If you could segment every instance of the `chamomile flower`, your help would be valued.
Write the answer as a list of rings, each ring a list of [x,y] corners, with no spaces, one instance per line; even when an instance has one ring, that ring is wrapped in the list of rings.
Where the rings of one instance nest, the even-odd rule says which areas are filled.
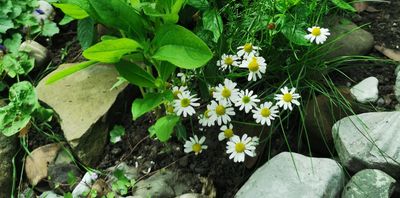
[[[224,101],[219,101],[218,103],[212,100],[210,105],[207,105],[207,108],[211,110],[210,115],[211,115],[210,119],[214,120],[215,123],[215,120],[220,127],[223,124],[221,123],[225,124],[229,123],[231,121],[231,117],[229,116],[234,116],[235,114],[234,108],[229,105]]]
[[[179,94],[188,93],[190,92],[188,91],[186,86],[179,86],[181,87],[174,86],[172,90],[172,92],[174,96],[175,99],[177,99]]]
[[[211,119],[211,113],[210,115],[211,110],[207,109],[204,113],[198,116],[199,121],[199,125],[200,124],[205,127],[206,126],[208,126],[209,127],[214,125],[215,124],[215,120]]]
[[[316,44],[323,44],[326,40],[328,38],[326,37],[330,35],[329,29],[325,28],[321,28],[317,26],[314,26],[311,28],[306,29],[310,32],[308,35],[305,35],[305,38],[311,42],[313,42],[315,39]]]
[[[261,74],[263,74],[266,72],[266,68],[267,64],[266,65],[265,60],[263,57],[251,56],[242,62],[242,64],[238,67],[242,68],[246,68],[249,70],[248,81],[256,81],[258,76],[259,79],[263,78]]]
[[[217,66],[219,66],[219,69],[223,71],[225,71],[227,68],[230,72],[231,70],[231,66],[239,66],[239,57],[238,57],[235,55],[229,55],[223,54],[221,58],[221,60],[217,61]]]
[[[196,103],[197,100],[199,100],[199,98],[195,98],[196,95],[190,95],[190,92],[185,92],[181,94],[178,94],[178,99],[174,100],[174,110],[175,112],[178,116],[183,115],[183,117],[187,117],[188,114],[190,116],[196,113],[195,112],[194,107],[200,106],[200,103]]]
[[[223,86],[222,84],[220,84],[216,87],[215,88],[215,92],[213,93],[213,97],[218,101],[224,101],[228,103],[230,105],[234,97],[235,98],[236,98],[239,91],[239,89],[235,88],[237,84],[228,79],[226,79],[225,78]]]
[[[251,157],[255,157],[255,151],[256,147],[253,145],[252,138],[247,136],[247,134],[244,134],[241,139],[239,136],[235,135],[227,142],[227,154],[230,154],[229,159],[233,159],[234,162],[244,162],[245,158],[245,154]]]
[[[253,91],[251,90],[246,89],[245,91],[241,90],[238,94],[238,97],[234,98],[234,103],[236,107],[239,107],[239,110],[243,110],[244,109],[246,113],[250,112],[250,110],[254,107],[256,107],[256,103],[260,102],[260,99],[257,98],[257,95],[253,95]]]
[[[199,139],[196,134],[195,136],[188,138],[190,139],[186,141],[184,145],[184,152],[187,153],[194,152],[196,156],[204,150],[208,148],[208,146],[202,144],[204,143],[206,138],[204,136]]]
[[[280,89],[282,93],[283,94],[275,94],[275,100],[278,100],[277,104],[279,107],[283,107],[285,111],[288,107],[291,111],[293,109],[292,104],[299,106],[300,104],[298,100],[301,96],[299,94],[295,93],[296,89],[297,88],[291,88],[290,92],[288,88],[289,87],[284,86],[286,87]]]
[[[180,78],[181,83],[185,84],[186,82],[187,79],[188,81],[188,76],[184,73],[177,73],[177,77]]]
[[[256,46],[252,45],[252,43],[246,43],[245,45],[238,47],[239,51],[237,53],[238,57],[243,57],[245,59],[250,56],[258,56],[258,50],[260,50],[260,48]]]
[[[221,141],[225,139],[226,139],[230,140],[229,139],[234,136],[233,125],[231,124],[227,125],[223,125],[220,129],[221,131],[218,136],[218,140]]]
[[[265,102],[265,103],[260,105],[260,107],[255,110],[251,111],[254,113],[253,116],[253,117],[256,121],[256,123],[261,123],[262,125],[267,124],[269,127],[271,124],[271,120],[274,120],[278,115],[277,116],[278,111],[278,107],[277,106],[273,106],[273,103],[271,102]]]
[[[173,109],[175,109],[173,103],[167,103],[165,106],[165,108],[166,114],[170,115],[175,114],[175,110]]]

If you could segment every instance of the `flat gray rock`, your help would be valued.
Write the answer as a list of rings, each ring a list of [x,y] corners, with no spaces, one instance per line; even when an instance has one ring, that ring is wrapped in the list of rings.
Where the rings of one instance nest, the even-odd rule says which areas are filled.
[[[95,164],[103,154],[102,152],[107,140],[109,120],[107,115],[111,108],[115,103],[118,96],[125,88],[127,84],[122,85],[112,90],[110,90],[117,81],[118,73],[113,65],[98,64],[89,67],[64,78],[49,85],[46,84],[46,80],[55,73],[70,66],[64,64],[40,81],[37,87],[37,91],[39,99],[54,109],[60,119],[60,124],[66,139],[72,148],[84,163],[91,165]]]
[[[368,77],[352,87],[350,90],[352,95],[358,102],[363,103],[374,102],[378,100],[378,92],[379,94],[378,88],[379,80],[375,77]]]
[[[372,113],[366,113],[347,117],[335,123],[332,129],[335,146],[342,164],[351,171],[356,172],[366,168],[382,170],[395,177],[400,174],[400,135],[399,131],[400,125],[400,112],[374,112]]]
[[[283,152],[274,157],[258,169],[240,189],[235,196],[237,198],[253,198],[257,197],[280,198],[323,198],[338,197],[340,194],[345,182],[345,175],[341,166],[334,160],[326,158],[313,158],[295,153]]]
[[[376,198],[389,198],[393,192],[395,187],[396,180],[384,172],[376,169],[365,169],[355,174],[350,180],[343,191],[342,198],[363,198],[367,197]]]

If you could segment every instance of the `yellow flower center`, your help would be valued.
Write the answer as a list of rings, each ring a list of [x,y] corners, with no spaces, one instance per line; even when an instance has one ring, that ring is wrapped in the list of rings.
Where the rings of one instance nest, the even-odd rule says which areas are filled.
[[[241,142],[237,143],[236,142],[235,149],[237,153],[241,153],[245,151],[245,145]]]
[[[201,150],[201,145],[198,143],[194,144],[193,143],[192,149],[195,153],[199,153]]]
[[[210,110],[207,109],[204,113],[205,118],[210,118],[210,114],[209,116]]]
[[[250,61],[248,65],[248,69],[252,72],[257,72],[259,69],[259,65],[256,58],[254,56],[251,61]]]
[[[181,94],[182,94],[182,92],[178,90],[177,90],[173,92],[174,98],[178,98],[178,95]]]
[[[184,99],[181,99],[181,107],[188,107],[190,104],[190,99],[186,98],[182,98]]]
[[[231,90],[227,89],[229,88],[224,87],[221,93],[221,95],[225,98],[229,98],[231,95]]]
[[[225,114],[225,107],[221,105],[218,105],[215,110],[217,115],[221,116]]]
[[[248,53],[252,52],[253,48],[253,47],[251,43],[246,43],[244,46],[244,51]]]
[[[283,95],[283,101],[287,102],[291,102],[293,98],[292,95],[293,94],[287,93]]]
[[[174,107],[172,105],[168,105],[166,109],[168,113],[174,113]]]
[[[249,96],[245,96],[242,98],[242,102],[245,104],[249,103],[251,99],[250,98]]]
[[[261,115],[264,117],[269,117],[271,114],[271,112],[269,108],[263,108],[261,111]]]
[[[232,65],[234,61],[231,57],[226,57],[224,61],[225,64],[228,65]]]
[[[231,129],[226,129],[224,132],[224,136],[229,139],[230,138],[234,135],[233,130]]]
[[[321,35],[321,31],[320,28],[316,27],[314,28],[313,28],[311,33],[313,36],[317,36]]]

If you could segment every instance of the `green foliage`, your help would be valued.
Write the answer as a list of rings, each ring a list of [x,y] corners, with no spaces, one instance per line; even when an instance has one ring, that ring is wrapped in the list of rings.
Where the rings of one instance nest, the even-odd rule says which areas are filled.
[[[156,87],[155,83],[155,79],[152,75],[147,72],[142,68],[136,64],[128,61],[124,61],[117,62],[116,67],[121,76],[127,80],[131,83],[140,87],[147,87],[154,88]]]
[[[216,9],[211,9],[204,12],[202,20],[204,29],[209,31],[212,32],[213,36],[213,40],[214,42],[218,42],[218,40],[221,35],[223,31],[223,24],[222,19],[220,15]]]
[[[14,53],[10,53],[5,55],[0,61],[0,72],[2,73],[3,71],[6,72],[9,77],[13,78],[17,76],[18,75],[25,75],[27,74],[33,69],[34,65],[34,59],[30,57],[29,56],[26,52],[18,52]]]
[[[47,120],[52,116],[47,113],[39,113],[36,111],[43,111],[43,107],[40,106],[35,90],[32,84],[26,81],[13,84],[9,91],[9,101],[10,101],[8,105],[0,108],[0,130],[3,134],[7,136],[11,136],[17,133],[27,125],[31,119],[33,114],[42,115],[41,120]]]
[[[65,77],[81,70],[93,65],[97,63],[97,61],[88,61],[79,63],[76,64],[68,67],[68,68],[61,71],[51,76],[47,79],[46,84],[50,84],[55,82]]]
[[[158,93],[149,93],[145,95],[143,99],[137,98],[139,99],[135,99],[132,105],[132,111],[133,119],[135,120],[144,114],[154,109],[160,105],[166,102],[174,100],[173,99],[173,95],[171,91],[164,91],[166,92]]]
[[[338,7],[342,9],[354,12],[356,12],[356,9],[348,3],[346,1],[342,0],[331,0],[332,2],[333,3]]]
[[[115,125],[111,131],[110,132],[110,142],[114,144],[120,141],[122,136],[125,135],[125,129],[124,127],[119,125]]]
[[[165,142],[169,140],[174,130],[175,125],[180,121],[180,117],[175,115],[167,115],[157,120],[157,122],[147,130],[150,132],[150,136],[152,136],[156,135],[159,140],[163,142]]]
[[[78,28],[77,37],[79,42],[83,50],[84,50],[90,47],[93,43],[95,39],[96,35],[95,22],[92,18],[88,17],[84,19],[78,21],[78,25],[77,30]]]
[[[83,19],[89,16],[87,12],[79,7],[79,6],[72,4],[66,4],[58,3],[54,3],[53,5],[58,8],[62,10],[65,14],[75,19]]]
[[[135,180],[130,180],[127,178],[122,170],[116,169],[113,174],[116,179],[111,185],[113,192],[115,192],[121,195],[125,195],[127,194],[129,189],[135,185]],[[111,194],[110,197],[112,196]],[[108,195],[107,196],[108,198]]]

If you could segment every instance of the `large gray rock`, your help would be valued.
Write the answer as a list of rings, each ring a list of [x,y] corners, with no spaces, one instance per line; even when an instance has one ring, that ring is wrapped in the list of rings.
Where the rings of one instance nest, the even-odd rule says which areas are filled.
[[[18,150],[18,138],[16,135],[9,137],[7,137],[0,133],[0,187],[0,195],[4,196],[5,197],[11,197],[12,181],[13,174],[12,163],[12,159],[17,152]]]
[[[280,198],[319,198],[338,197],[340,194],[345,182],[345,174],[340,165],[334,160],[326,158],[313,158],[294,153],[284,152],[279,154],[258,169],[240,189],[235,196],[237,198],[253,198],[257,197]]]
[[[330,17],[328,22],[330,29],[331,35],[328,39],[324,48],[323,47],[323,51],[329,51],[327,58],[335,58],[340,56],[363,55],[367,54],[372,48],[374,44],[374,39],[372,34],[362,29],[355,24],[349,20],[337,17]],[[335,41],[329,45],[328,43],[332,41]]]
[[[350,116],[338,121],[332,128],[335,146],[342,164],[351,171],[356,172],[366,168],[379,169],[384,171],[394,177],[398,177],[400,173],[400,135],[399,131],[400,125],[400,112],[375,112],[371,113],[366,113],[358,115]]]
[[[127,84],[122,85],[114,89],[110,89],[117,81],[118,73],[113,65],[97,64],[66,77],[47,86],[46,82],[49,77],[63,69],[67,68],[70,65],[63,65],[59,68],[40,81],[37,87],[37,91],[39,99],[53,108],[60,118],[60,124],[66,139],[71,147],[83,162],[90,165],[94,165],[103,155],[103,150],[106,143],[110,121],[114,116],[110,114],[113,108],[123,108],[114,104],[119,94],[126,88]]]
[[[379,82],[377,78],[375,77],[368,77],[352,87],[350,90],[352,95],[358,102],[363,103],[374,102],[378,100],[379,95],[378,86]]]
[[[342,198],[363,198],[367,197],[376,198],[389,198],[393,192],[395,187],[396,180],[384,172],[376,169],[365,169],[355,174],[350,180],[346,186],[342,193]]]

